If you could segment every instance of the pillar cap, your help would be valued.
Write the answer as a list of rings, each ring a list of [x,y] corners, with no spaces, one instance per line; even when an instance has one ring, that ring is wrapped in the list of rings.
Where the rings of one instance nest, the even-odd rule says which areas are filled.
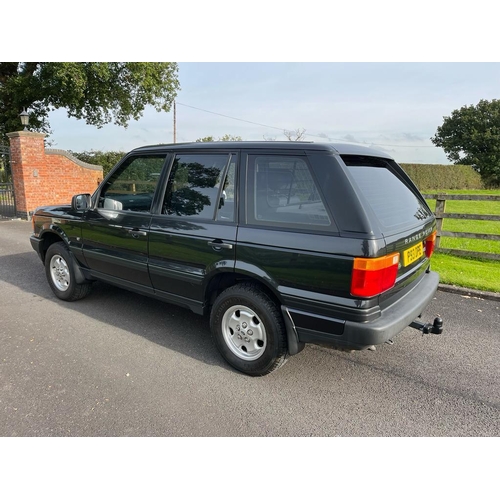
[[[46,138],[47,134],[43,133],[34,132],[26,131],[18,131],[14,132],[8,133],[5,135],[10,138],[21,137]]]

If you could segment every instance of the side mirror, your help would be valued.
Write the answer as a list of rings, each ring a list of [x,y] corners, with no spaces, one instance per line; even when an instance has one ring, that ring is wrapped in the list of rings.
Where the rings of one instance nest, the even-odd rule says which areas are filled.
[[[80,194],[72,197],[72,201],[71,205],[73,210],[77,211],[81,211],[89,209],[91,206],[91,195],[89,194]]]

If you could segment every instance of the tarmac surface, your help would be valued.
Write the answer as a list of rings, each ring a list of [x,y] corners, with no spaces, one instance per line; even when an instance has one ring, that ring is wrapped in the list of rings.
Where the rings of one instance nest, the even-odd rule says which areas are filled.
[[[56,299],[49,288],[43,266],[29,244],[30,222],[0,221],[0,436],[449,436],[499,436],[500,430],[500,303],[493,297],[470,295],[466,291],[438,292],[422,318],[430,321],[438,314],[445,320],[443,335],[424,335],[408,327],[394,339],[394,345],[385,344],[372,351],[347,353],[311,345],[273,374],[260,378],[250,378],[235,371],[222,360],[211,340],[206,317],[101,283],[94,284],[92,293],[80,302],[66,303]]]

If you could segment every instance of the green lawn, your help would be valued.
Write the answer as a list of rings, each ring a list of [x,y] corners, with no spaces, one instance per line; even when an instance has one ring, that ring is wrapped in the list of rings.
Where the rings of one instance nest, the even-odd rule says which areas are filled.
[[[446,200],[445,208],[445,212],[463,213],[487,214],[492,215],[500,215],[500,203],[497,201],[490,201]],[[426,200],[431,209],[435,209],[436,200],[430,199]],[[458,194],[460,193],[450,192],[447,194]],[[500,191],[495,194],[500,195]]]
[[[496,292],[500,292],[500,261],[487,261],[458,257],[437,252],[431,257],[431,268],[439,273],[441,283],[459,286],[479,290]]]
[[[432,258],[432,268],[440,273],[442,283],[450,284],[474,289],[500,292],[500,261],[471,259],[442,254],[437,251]],[[449,231],[491,234],[500,234],[500,221],[483,221],[448,219],[443,220],[443,230]],[[441,237],[440,248],[457,249],[500,254],[500,241],[494,241],[475,239]],[[445,212],[500,215],[500,203],[491,201],[479,201],[447,200]],[[500,195],[500,190],[449,190],[446,194],[471,194]],[[426,200],[431,208],[435,210],[435,200]]]

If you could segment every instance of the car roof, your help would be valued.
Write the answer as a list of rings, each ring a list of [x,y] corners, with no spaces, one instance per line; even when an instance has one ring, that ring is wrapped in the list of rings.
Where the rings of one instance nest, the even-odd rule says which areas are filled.
[[[205,150],[210,149],[218,150],[225,149],[245,149],[268,150],[315,151],[333,152],[334,154],[345,155],[351,155],[372,156],[393,159],[386,152],[368,147],[358,145],[338,143],[321,143],[301,141],[230,141],[226,142],[220,141],[212,142],[194,142],[163,144],[144,146],[134,149],[133,152],[145,152],[143,151],[155,152],[174,149],[177,151],[203,149]]]

